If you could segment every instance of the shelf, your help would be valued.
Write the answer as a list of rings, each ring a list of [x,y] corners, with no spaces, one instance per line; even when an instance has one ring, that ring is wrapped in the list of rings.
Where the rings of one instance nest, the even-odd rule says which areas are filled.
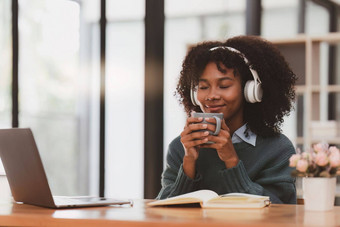
[[[336,44],[340,42],[340,33],[335,33],[337,32],[333,33],[329,33],[326,35],[315,36],[311,36],[303,34],[300,34],[293,38],[282,38],[272,39],[269,41],[275,44],[285,45],[286,44],[303,44],[307,42],[326,42],[332,44]]]
[[[340,92],[340,85],[332,85],[324,86],[312,85],[311,87],[311,91],[314,92]]]
[[[326,142],[330,144],[336,144],[340,145],[340,137],[335,137],[333,138],[312,138],[310,139],[311,143]],[[300,145],[303,144],[304,144],[304,137],[298,137],[295,139],[295,143]]]
[[[280,51],[298,78],[295,88],[296,96],[303,97],[303,101],[297,103],[296,108],[296,132],[291,132],[295,135],[303,135],[303,137],[291,138],[298,145],[302,145],[305,147],[310,147],[310,145],[324,140],[331,144],[340,144],[340,140],[339,129],[334,129],[334,127],[328,128],[323,127],[322,130],[315,133],[313,126],[314,122],[323,121],[329,121],[329,119],[339,121],[339,114],[340,106],[338,93],[340,96],[340,84],[325,84],[322,82],[328,71],[328,64],[323,60],[332,61],[329,58],[328,49],[321,46],[324,44],[340,44],[340,32],[338,33],[331,33],[324,35],[317,36],[299,35],[293,38],[282,39],[276,39],[270,40]],[[334,62],[336,68],[332,70],[338,73],[340,71],[337,62]],[[335,59],[339,59],[339,51],[335,51],[336,54]],[[330,130],[337,130],[337,132],[332,134]],[[317,133],[321,136],[316,137]],[[332,108],[328,105],[333,105]]]
[[[305,85],[300,85],[296,86],[295,90],[297,94],[302,94],[308,91],[310,91],[307,89],[310,89],[311,92],[323,92],[336,93],[340,93],[340,85],[334,85],[322,86],[316,85],[308,86],[308,87]]]

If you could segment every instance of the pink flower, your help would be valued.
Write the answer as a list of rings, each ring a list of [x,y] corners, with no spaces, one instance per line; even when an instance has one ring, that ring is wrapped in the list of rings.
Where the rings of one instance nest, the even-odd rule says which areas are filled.
[[[318,143],[313,145],[313,149],[318,153],[319,152],[323,152],[327,151],[328,147],[328,145],[323,143]]]
[[[334,146],[330,146],[326,143],[318,143],[309,148],[307,148],[305,152],[301,152],[297,147],[297,154],[292,155],[289,160],[289,167],[295,167],[296,171],[292,171],[292,175],[297,177],[302,176],[307,177],[333,177],[340,174],[340,149]]]
[[[332,156],[332,154],[329,158],[330,165],[331,167],[335,167],[335,168],[340,166],[340,157],[338,156]]]
[[[289,160],[290,163],[289,164],[290,167],[296,167],[298,161],[300,160],[301,156],[300,154],[295,154],[291,156]]]
[[[313,158],[312,157],[311,153],[307,152],[304,152],[300,155],[302,155],[302,159],[304,159],[308,161],[309,161]]]
[[[329,148],[329,152],[332,154],[333,153],[338,153],[339,155],[340,152],[338,148],[334,146],[332,146]]]
[[[296,167],[296,169],[300,172],[306,172],[306,171],[308,168],[308,162],[306,160],[302,159],[301,159],[299,160],[298,161]]]
[[[328,159],[326,152],[322,151],[319,151],[316,155],[315,159],[315,163],[320,166],[325,166],[327,165],[329,160]]]
[[[336,167],[340,166],[340,152],[338,148],[337,150],[337,148],[333,146],[329,148],[330,153],[329,158],[331,168],[332,167]]]

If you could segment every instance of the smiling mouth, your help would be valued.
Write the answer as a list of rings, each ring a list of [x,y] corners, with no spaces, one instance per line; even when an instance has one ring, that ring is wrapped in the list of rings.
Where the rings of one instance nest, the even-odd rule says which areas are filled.
[[[205,105],[206,108],[212,112],[218,111],[219,110],[225,106],[226,105]]]

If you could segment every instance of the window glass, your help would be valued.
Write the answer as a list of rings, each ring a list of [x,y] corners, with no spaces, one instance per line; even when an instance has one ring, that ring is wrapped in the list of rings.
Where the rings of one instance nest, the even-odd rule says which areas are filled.
[[[262,4],[263,9],[262,14],[261,35],[267,38],[274,38],[291,37],[296,35],[298,30],[298,1],[292,0],[276,0],[278,1],[263,0]]]
[[[243,11],[245,8],[246,0],[213,0],[209,1],[201,0],[165,0],[165,12],[167,17],[179,16],[188,17],[193,16],[204,15],[213,16],[217,14],[227,14],[231,12],[238,11]]]
[[[12,105],[11,100],[11,76],[12,68],[11,70],[12,62],[12,52],[11,17],[11,0],[4,0],[0,2],[0,32],[1,30],[0,37],[0,66],[1,70],[0,83],[0,128],[6,128],[11,127],[11,109]]]
[[[328,10],[324,7],[320,5],[316,4],[311,1],[306,1],[306,31],[304,31],[308,34],[314,35],[327,34],[329,31],[329,15]]]
[[[19,83],[20,99],[19,108],[20,112],[19,121],[20,127],[30,127],[33,131],[47,174],[52,192],[56,195],[88,194],[88,180],[87,151],[80,150],[81,136],[87,133],[87,129],[82,123],[87,113],[83,111],[81,91],[85,88],[79,86],[84,85],[82,76],[79,67],[79,43],[80,17],[79,4],[74,1],[62,0],[33,0],[29,1],[21,0],[19,4],[19,29],[20,39]]]
[[[80,0],[82,22],[87,23],[85,24],[95,23],[99,23],[100,18],[101,6],[101,1],[85,0]]]
[[[11,106],[12,108],[11,99],[11,72],[12,58],[11,60],[12,52],[12,45],[11,38],[12,40],[11,29],[11,0],[2,0],[0,3],[0,66],[1,71],[0,80],[0,128],[7,128],[11,127]],[[5,173],[0,159],[0,187],[4,188],[3,194],[0,198],[10,195],[9,190],[6,179],[2,175],[6,174]]]
[[[105,190],[106,196],[118,198],[143,198],[144,172],[144,63],[144,23],[143,19],[128,19],[123,21],[108,20],[107,28],[106,65],[106,139]],[[132,8],[123,1],[113,3],[108,1],[107,13],[117,11],[117,6],[123,13],[128,11]],[[144,1],[133,1],[137,3],[129,16],[138,18],[142,9],[144,10]],[[120,18],[124,18],[123,14]]]
[[[270,38],[276,38],[293,37],[297,34],[298,30],[298,1],[292,0],[279,0],[275,1],[267,0],[263,0],[262,3],[263,10],[262,19],[262,36]],[[310,1],[306,1],[305,16],[305,34],[323,34],[328,33],[328,27],[329,22],[327,10],[323,7]]]
[[[80,162],[80,168],[84,171],[79,176],[88,187],[89,195],[99,195],[99,152],[100,146],[99,142],[100,136],[99,126],[100,118],[100,23],[100,1],[82,0],[80,3],[80,32],[79,65],[80,63],[79,74],[81,79],[78,81],[79,93],[78,107],[79,119],[79,134],[78,138],[79,150],[82,154]]]
[[[106,0],[106,15],[108,20],[111,21],[113,20],[124,21],[133,19],[144,20],[145,12],[145,0],[126,0],[122,1],[112,0]]]

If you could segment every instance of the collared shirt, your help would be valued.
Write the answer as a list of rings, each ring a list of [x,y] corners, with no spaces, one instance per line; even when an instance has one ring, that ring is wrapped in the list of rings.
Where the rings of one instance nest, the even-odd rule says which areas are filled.
[[[255,147],[257,135],[254,133],[249,129],[248,129],[247,133],[248,133],[247,137],[244,133],[247,128],[246,124],[240,127],[240,128],[236,130],[232,136],[232,143],[239,143],[243,141],[254,146]]]

